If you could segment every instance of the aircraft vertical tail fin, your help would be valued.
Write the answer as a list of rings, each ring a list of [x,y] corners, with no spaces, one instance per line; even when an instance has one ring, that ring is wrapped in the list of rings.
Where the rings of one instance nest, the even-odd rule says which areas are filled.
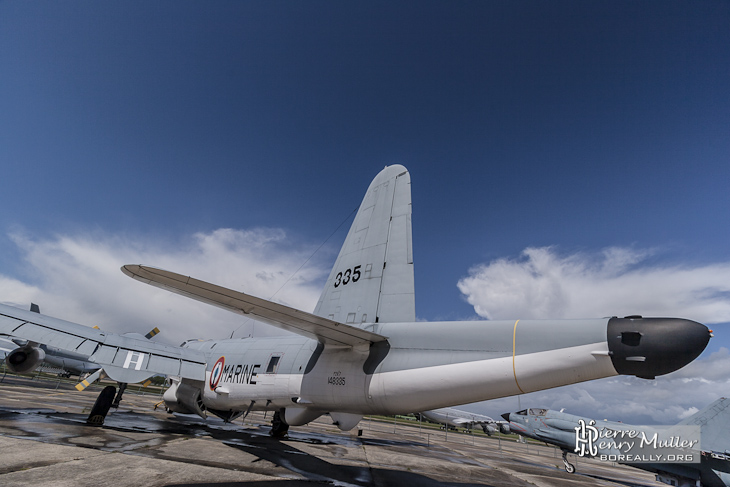
[[[374,179],[367,191],[314,311],[316,315],[343,323],[354,324],[378,322],[415,322],[415,303],[411,227],[411,202],[410,175],[405,167],[398,165],[385,167]]]
[[[730,399],[724,398],[720,398],[700,411],[678,423],[680,425],[699,425],[701,428],[701,450],[708,451],[723,452],[730,451],[730,438],[727,433],[730,429]]]

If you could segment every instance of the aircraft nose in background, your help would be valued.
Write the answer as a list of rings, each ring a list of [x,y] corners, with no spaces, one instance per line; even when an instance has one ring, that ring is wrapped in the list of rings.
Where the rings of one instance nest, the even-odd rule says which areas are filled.
[[[632,375],[649,379],[675,371],[683,367],[700,355],[705,348],[711,336],[710,330],[704,325],[690,320],[675,318],[643,318],[638,315],[624,318],[613,318],[609,320],[607,334],[609,351],[614,367],[619,374]]]

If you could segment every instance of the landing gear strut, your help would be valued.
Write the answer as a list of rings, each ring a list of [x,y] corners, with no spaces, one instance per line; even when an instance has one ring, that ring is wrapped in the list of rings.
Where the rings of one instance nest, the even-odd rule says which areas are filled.
[[[110,385],[105,387],[101,392],[97,398],[86,421],[90,425],[99,426],[103,425],[106,416],[109,410],[112,406],[112,403],[115,397],[116,392],[116,388]]]
[[[270,433],[271,436],[279,438],[287,436],[288,432],[289,426],[281,417],[280,411],[276,411],[273,416],[272,421],[272,427]]]
[[[120,383],[118,392],[111,406],[112,407],[116,409],[118,408],[120,403],[122,399],[123,394],[125,391],[127,387],[127,383]]]
[[[567,457],[568,451],[564,450],[562,452],[562,459],[565,466],[565,471],[568,473],[575,473],[576,470],[574,465],[570,463],[567,459]]]

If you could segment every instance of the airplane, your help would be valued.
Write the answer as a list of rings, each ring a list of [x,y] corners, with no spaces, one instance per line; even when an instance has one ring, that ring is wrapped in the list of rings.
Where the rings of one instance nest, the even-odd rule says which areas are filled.
[[[700,443],[701,451],[695,451],[700,463],[643,463],[619,462],[636,468],[655,473],[657,481],[680,487],[730,487],[730,438],[727,433],[730,426],[730,399],[720,398],[702,410],[678,423],[681,426],[698,425],[700,429]],[[530,408],[514,413],[506,413],[501,416],[509,423],[511,432],[557,446],[563,451],[562,456],[566,471],[573,474],[576,470],[574,465],[568,462],[567,453],[577,451],[576,428],[580,428],[580,421],[589,425],[593,420],[557,411],[539,408]],[[644,427],[609,421],[594,421],[595,427],[600,430],[615,431],[620,432],[641,431]],[[597,455],[611,453],[609,449],[596,449]]]
[[[53,347],[40,343],[31,344],[29,347],[29,341],[11,337],[11,341],[19,347],[8,352],[4,358],[8,369],[14,372],[30,372],[42,363],[54,368],[60,369],[63,371],[60,375],[64,377],[69,377],[76,374],[80,378],[94,373],[101,369],[100,365],[89,360],[89,355],[68,351]],[[30,348],[36,348],[39,356],[42,355],[41,361],[36,364],[36,367],[19,371],[14,362],[23,360],[26,352]],[[150,339],[159,333],[159,329],[156,327],[146,334],[143,338]],[[40,314],[40,307],[36,304],[31,302],[30,311]],[[139,334],[126,333],[125,336],[130,336],[143,337]]]
[[[415,413],[416,416],[424,418],[429,421],[455,429],[460,428],[464,428],[468,431],[473,429],[476,426],[480,426],[486,435],[490,435],[500,430],[503,434],[508,434],[509,430],[508,425],[501,421],[497,421],[490,417],[453,408],[441,408],[439,409],[429,410]]]
[[[378,173],[368,188],[316,306],[311,313],[166,270],[138,264],[122,266],[121,271],[139,281],[247,316],[295,334],[288,336],[186,341],[178,347],[112,333],[0,304],[0,333],[84,354],[123,389],[127,383],[137,383],[157,374],[168,376],[171,385],[163,397],[169,411],[213,415],[228,421],[254,410],[273,412],[271,435],[285,436],[290,426],[304,425],[327,413],[343,432],[354,428],[365,414],[393,415],[487,400],[622,374],[650,379],[679,369],[695,359],[708,344],[712,333],[705,325],[687,319],[627,317],[567,320],[517,320],[426,322],[416,321],[411,223],[411,179],[406,167],[392,164]],[[100,393],[87,422],[101,424],[116,391],[111,385]],[[31,366],[40,359],[31,346],[18,366]]]

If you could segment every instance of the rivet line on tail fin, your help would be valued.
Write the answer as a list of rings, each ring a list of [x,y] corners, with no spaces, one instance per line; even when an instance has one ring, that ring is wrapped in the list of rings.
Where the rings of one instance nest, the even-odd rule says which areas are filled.
[[[514,325],[513,336],[513,372],[516,385],[520,392],[525,393],[521,388],[518,382],[516,372],[515,364],[516,346],[516,330],[519,320],[517,320]]]

